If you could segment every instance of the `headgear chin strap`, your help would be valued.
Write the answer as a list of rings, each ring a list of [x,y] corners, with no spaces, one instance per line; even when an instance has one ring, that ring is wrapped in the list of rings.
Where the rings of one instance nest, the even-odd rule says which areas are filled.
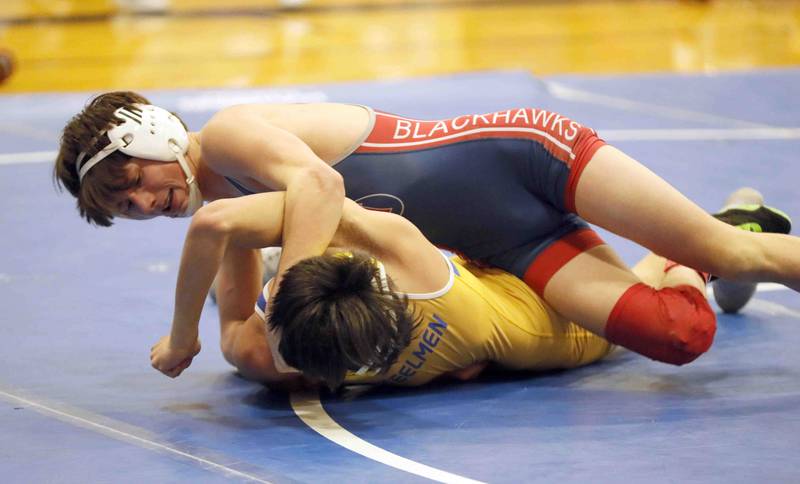
[[[140,104],[136,104],[137,110],[131,110],[124,107],[117,109],[113,114],[123,122],[100,134],[106,134],[110,140],[109,144],[84,163],[85,151],[80,153],[75,164],[80,182],[92,168],[111,154],[118,150],[127,155],[142,159],[167,162],[178,161],[185,175],[189,193],[187,208],[180,216],[188,217],[194,214],[203,204],[202,195],[193,174],[185,157],[189,147],[188,133],[178,118],[169,112],[157,106]]]

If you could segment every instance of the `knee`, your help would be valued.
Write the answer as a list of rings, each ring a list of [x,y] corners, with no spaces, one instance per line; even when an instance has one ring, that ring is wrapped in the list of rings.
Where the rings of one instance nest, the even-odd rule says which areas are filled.
[[[608,340],[655,360],[676,365],[682,365],[693,361],[708,350],[712,344],[716,328],[716,317],[704,295],[698,289],[688,286],[681,286],[657,290],[643,284],[636,284],[626,291],[616,304],[609,317],[605,330],[605,335]]]

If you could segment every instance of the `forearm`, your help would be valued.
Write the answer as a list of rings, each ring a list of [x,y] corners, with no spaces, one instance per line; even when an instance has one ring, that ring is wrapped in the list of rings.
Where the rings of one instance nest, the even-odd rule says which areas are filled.
[[[280,244],[283,219],[284,195],[280,193],[268,193],[213,202],[200,210],[193,218],[184,245],[176,287],[175,306],[171,336],[174,346],[181,346],[193,343],[197,336],[199,318],[209,289],[226,253],[230,249],[243,256],[247,261],[237,261],[242,264],[253,264],[250,260],[254,255],[246,250]],[[229,302],[223,293],[220,308],[237,312],[237,317],[243,316],[242,301]],[[252,300],[248,305],[247,312],[252,311]],[[223,292],[228,291],[224,283]]]
[[[308,257],[320,255],[327,249],[337,230],[342,214],[342,208],[344,201],[344,186],[338,174],[334,176],[317,176],[287,186],[284,218],[283,237],[283,249],[279,269],[279,273],[299,261]]]
[[[185,347],[194,343],[198,336],[198,327],[200,317],[207,293],[219,268],[223,258],[228,240],[227,234],[222,231],[217,231],[193,224],[190,228],[185,241],[179,270],[175,296],[175,306],[171,331],[171,342],[174,347]]]

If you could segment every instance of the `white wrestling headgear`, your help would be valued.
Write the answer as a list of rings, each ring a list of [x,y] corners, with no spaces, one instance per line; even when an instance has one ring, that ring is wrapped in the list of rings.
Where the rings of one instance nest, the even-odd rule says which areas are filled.
[[[80,182],[92,168],[111,154],[118,150],[127,155],[142,159],[167,162],[178,161],[186,177],[186,182],[189,188],[189,198],[186,211],[179,216],[186,217],[193,215],[203,204],[202,196],[196,180],[186,160],[185,155],[189,147],[188,133],[178,118],[169,112],[157,106],[141,104],[135,104],[139,112],[122,107],[114,112],[115,116],[123,122],[101,133],[108,136],[111,143],[85,162],[86,150],[80,153],[75,164]]]

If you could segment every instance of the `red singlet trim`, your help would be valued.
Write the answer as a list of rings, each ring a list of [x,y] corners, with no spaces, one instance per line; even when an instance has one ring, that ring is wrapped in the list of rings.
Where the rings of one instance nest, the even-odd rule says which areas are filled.
[[[677,262],[667,259],[665,263],[664,272],[666,273],[668,272],[676,267],[688,267],[681,264]],[[703,280],[707,284],[710,279],[710,274],[696,269],[690,268],[694,270]]]
[[[573,148],[575,159],[572,163],[570,169],[570,173],[567,182],[564,195],[565,199],[565,206],[567,210],[573,213],[577,213],[575,201],[576,193],[578,182],[583,171],[598,149],[607,144],[595,134],[593,130],[585,129],[586,137],[578,141]]]
[[[549,281],[562,267],[579,254],[604,243],[602,239],[591,228],[583,228],[570,233],[556,241],[539,254],[527,269],[523,279],[538,295],[543,296],[545,287]]]

